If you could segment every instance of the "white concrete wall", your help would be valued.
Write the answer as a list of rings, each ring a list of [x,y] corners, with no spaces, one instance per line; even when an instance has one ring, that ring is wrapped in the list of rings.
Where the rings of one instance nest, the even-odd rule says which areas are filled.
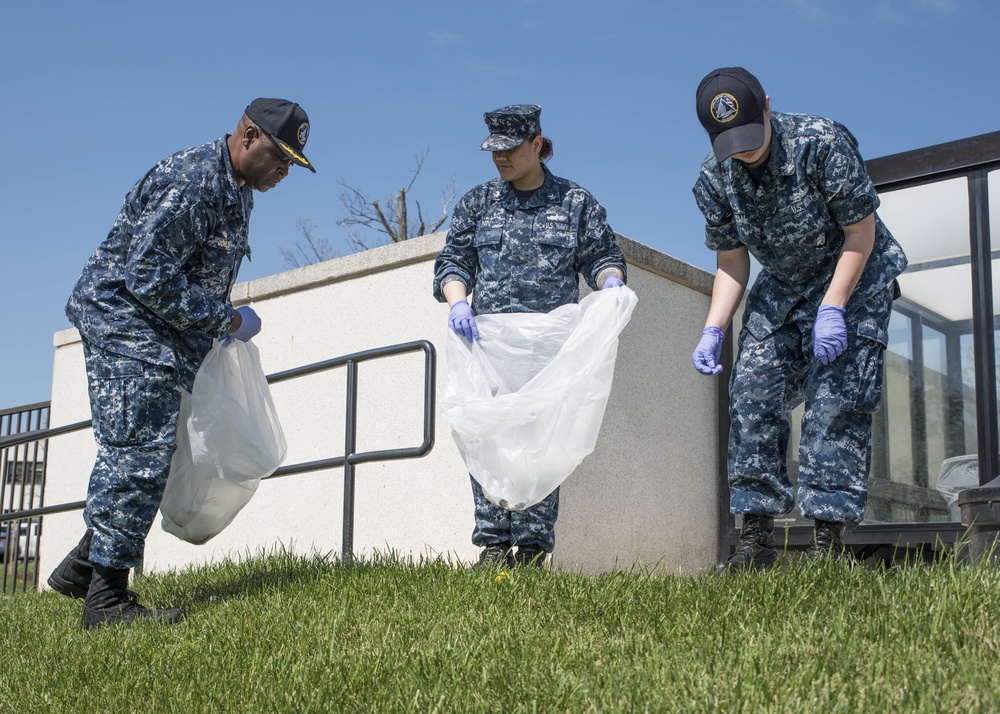
[[[692,572],[711,565],[717,552],[718,450],[717,381],[699,377],[689,362],[707,310],[710,275],[623,237],[622,244],[629,261],[629,283],[641,300],[621,338],[614,385],[597,448],[563,485],[554,567],[597,572],[634,566]],[[437,346],[439,390],[447,373],[445,350],[447,307],[431,298],[433,260],[445,238],[438,233],[235,286],[233,304],[251,303],[263,320],[263,330],[255,340],[268,374],[379,346],[425,339]],[[447,428],[439,422],[434,449],[424,458],[356,466],[355,554],[390,550],[415,557],[443,555],[454,560],[473,561],[478,553],[471,544],[472,502],[467,472]],[[225,531],[203,546],[189,545],[161,531],[158,518],[147,542],[146,569],[161,570],[269,549],[280,543],[299,552],[339,552],[342,544],[343,469],[264,480],[254,498]],[[422,439],[422,353],[363,363],[359,368],[358,450],[417,446]],[[271,386],[289,445],[287,464],[339,456],[344,452],[345,372],[343,368]],[[57,333],[50,423],[55,426],[90,419],[81,345],[75,329]],[[45,501],[48,505],[84,499],[95,448],[90,429],[51,440]],[[80,512],[45,516],[41,569],[43,580],[84,531]]]

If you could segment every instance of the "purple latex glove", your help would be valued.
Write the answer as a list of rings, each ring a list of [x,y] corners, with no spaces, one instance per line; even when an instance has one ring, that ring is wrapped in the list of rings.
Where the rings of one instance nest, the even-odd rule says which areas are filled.
[[[606,279],[601,289],[607,289],[611,288],[624,287],[623,281],[616,276],[612,275]]]
[[[471,308],[466,300],[460,300],[453,304],[450,311],[448,323],[451,330],[461,337],[464,337],[471,343],[474,339],[479,341],[480,337],[475,321],[475,317]]]
[[[715,326],[709,326],[704,329],[700,340],[692,356],[692,361],[696,369],[701,373],[707,375],[716,375],[722,371],[722,366],[718,362],[723,341],[725,336],[721,329]]]
[[[237,339],[246,343],[261,331],[261,320],[253,309],[248,306],[241,306],[235,310],[240,314],[242,320],[240,326],[234,331],[227,333],[229,337]]]
[[[813,331],[814,355],[824,365],[829,365],[847,348],[847,332],[844,317],[845,309],[832,305],[821,305],[818,309]]]

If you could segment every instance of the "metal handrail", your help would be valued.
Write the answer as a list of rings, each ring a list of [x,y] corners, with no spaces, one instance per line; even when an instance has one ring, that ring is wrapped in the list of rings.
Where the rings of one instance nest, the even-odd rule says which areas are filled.
[[[355,490],[354,465],[375,461],[386,461],[420,457],[426,454],[433,448],[435,436],[435,413],[436,351],[432,343],[424,339],[357,352],[270,375],[266,379],[271,384],[343,366],[347,367],[345,447],[343,456],[283,466],[278,469],[266,480],[331,468],[344,467],[344,507],[342,558],[346,561],[353,559]],[[360,362],[417,351],[424,351],[424,389],[423,438],[418,446],[355,453],[357,432],[357,366]],[[91,420],[58,427],[0,438],[0,449],[84,429],[91,426]],[[0,523],[50,514],[82,509],[87,505],[85,500],[0,514]]]

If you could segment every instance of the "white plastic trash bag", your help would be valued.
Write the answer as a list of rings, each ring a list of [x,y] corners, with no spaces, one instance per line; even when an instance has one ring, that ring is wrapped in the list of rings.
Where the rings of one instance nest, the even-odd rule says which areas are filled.
[[[232,339],[216,341],[197,373],[191,394],[182,395],[175,450],[160,510],[162,529],[186,541],[200,545],[221,532],[250,500],[262,479],[272,474],[284,460],[287,448],[256,346],[251,343]]]
[[[958,456],[946,459],[941,464],[936,483],[936,488],[948,506],[951,520],[956,521],[961,521],[961,510],[957,503],[959,493],[964,490],[979,487],[978,458],[977,454]]]
[[[478,316],[476,320],[481,339],[471,344],[449,330],[447,345],[449,373],[440,400],[440,416],[450,427],[467,467],[491,502],[511,510],[522,510],[541,501],[561,484],[595,447],[612,384],[619,334],[628,322],[638,300],[633,290],[623,287],[594,292],[577,304],[565,305],[549,313],[515,313]]]

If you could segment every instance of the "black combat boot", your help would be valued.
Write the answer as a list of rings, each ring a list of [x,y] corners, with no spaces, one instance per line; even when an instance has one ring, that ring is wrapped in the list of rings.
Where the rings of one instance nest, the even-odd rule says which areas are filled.
[[[848,557],[848,553],[843,541],[842,536],[845,529],[845,524],[841,522],[816,519],[813,542],[806,551],[806,558],[813,560],[828,557],[834,560],[839,560]]]
[[[128,569],[116,569],[94,564],[92,581],[85,600],[83,610],[83,624],[85,629],[133,622],[140,619],[153,619],[172,624],[184,619],[184,611],[179,609],[151,610],[139,604],[135,593],[127,589],[129,573]]]
[[[770,567],[776,563],[777,555],[773,533],[774,518],[770,516],[744,514],[739,540],[740,544],[737,550],[719,569],[725,572],[736,570],[762,570]]]
[[[511,567],[515,565],[510,543],[501,543],[487,546],[482,549],[477,563],[475,567],[480,568]]]
[[[54,570],[47,580],[48,585],[57,592],[66,596],[81,599],[86,598],[93,574],[93,566],[89,559],[89,554],[93,530],[88,528],[79,543],[63,560]]]
[[[532,566],[539,568],[543,568],[547,554],[542,548],[536,545],[528,545],[526,546],[519,546],[514,556],[515,565],[523,567]]]

